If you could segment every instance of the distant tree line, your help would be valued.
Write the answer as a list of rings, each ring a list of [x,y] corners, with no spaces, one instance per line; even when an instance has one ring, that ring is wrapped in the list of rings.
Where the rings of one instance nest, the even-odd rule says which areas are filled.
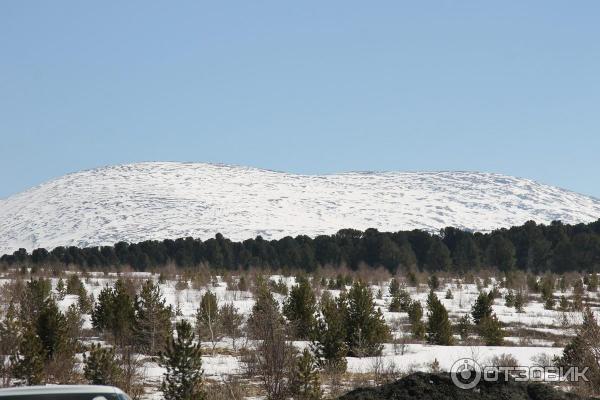
[[[240,242],[234,242],[218,234],[213,238],[204,241],[190,237],[173,240],[152,240],[135,243],[119,242],[112,246],[88,247],[58,247],[50,251],[40,248],[28,253],[24,248],[0,258],[0,263],[4,265],[39,266],[66,265],[93,270],[128,266],[139,271],[156,269],[172,263],[182,269],[204,264],[212,268],[235,270],[241,268],[298,269],[310,272],[321,266],[346,266],[354,270],[363,265],[373,267],[384,267],[392,273],[418,269],[432,272],[447,271],[458,273],[485,268],[493,268],[503,271],[518,269],[538,273],[549,271],[560,273],[571,271],[597,271],[600,266],[600,220],[587,224],[568,225],[557,221],[545,226],[530,221],[522,225],[486,233],[474,232],[448,227],[435,234],[420,230],[389,232],[380,232],[375,229],[360,230],[344,229],[332,235],[321,235],[314,238],[303,235],[267,241],[260,236]]]

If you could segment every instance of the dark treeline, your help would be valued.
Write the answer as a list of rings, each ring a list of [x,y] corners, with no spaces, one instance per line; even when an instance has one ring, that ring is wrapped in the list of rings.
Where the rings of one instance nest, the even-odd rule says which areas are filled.
[[[146,241],[132,244],[120,242],[112,246],[82,248],[74,247],[57,247],[51,251],[36,249],[30,255],[24,248],[0,258],[2,264],[11,266],[18,265],[45,266],[62,264],[85,269],[104,269],[127,266],[140,271],[159,268],[171,263],[183,269],[204,264],[213,268],[233,270],[252,267],[276,269],[286,268],[312,271],[321,266],[346,266],[354,270],[363,265],[374,267],[382,266],[394,273],[417,268],[433,272],[446,271],[458,273],[485,268],[493,268],[503,271],[518,269],[537,273],[548,271],[559,273],[571,271],[598,271],[600,264],[600,220],[591,223],[572,225],[554,222],[549,225],[540,225],[530,221],[523,225],[486,233],[471,232],[448,227],[435,234],[417,230],[388,233],[370,229],[364,230],[344,229],[333,235],[285,237],[277,240],[265,240],[260,237],[236,243],[218,234],[214,238],[203,241],[189,237],[174,240]]]

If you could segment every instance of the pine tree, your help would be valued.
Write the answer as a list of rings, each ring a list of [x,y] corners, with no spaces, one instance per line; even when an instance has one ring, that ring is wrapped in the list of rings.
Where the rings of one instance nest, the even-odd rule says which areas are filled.
[[[320,386],[319,372],[316,365],[316,361],[311,353],[308,349],[304,349],[300,356],[297,357],[293,373],[293,377],[291,385],[291,394],[295,400],[320,400],[322,397],[322,392]]]
[[[273,318],[272,323],[278,326],[284,326],[285,324],[282,316],[279,310],[278,304],[265,284],[259,284],[253,308],[247,324],[250,336],[255,338],[260,337],[263,331],[263,327],[264,323],[267,318]]]
[[[587,290],[590,292],[596,292],[598,289],[599,279],[597,274],[595,273],[591,273],[588,277]]]
[[[423,309],[419,301],[411,301],[409,308],[408,313],[409,320],[411,325],[411,332],[413,336],[417,339],[422,340],[425,336],[425,326],[422,320],[423,314]]]
[[[69,279],[67,280],[66,293],[72,295],[78,295],[80,289],[83,285],[83,284],[77,275],[73,274],[74,275],[70,275]]]
[[[567,288],[567,281],[565,276],[563,275],[562,275],[559,280],[559,287],[561,292],[564,293],[566,292]]]
[[[454,297],[452,291],[449,289],[448,289],[445,296],[445,299],[453,299]]]
[[[75,351],[79,334],[79,328],[82,322],[80,315],[75,315],[74,310],[75,306],[70,309],[69,316],[70,320],[60,311],[54,299],[48,298],[39,313],[36,323],[36,332],[44,348],[45,362],[46,378],[49,383],[70,383],[73,379],[73,371],[75,367]]]
[[[36,280],[32,279],[27,282],[25,288],[21,294],[20,305],[20,320],[24,323],[35,323],[39,313],[43,308],[46,301],[50,298],[51,292],[51,285],[49,280],[41,279]]]
[[[576,335],[565,347],[563,351],[563,356],[556,359],[556,364],[565,368],[576,366],[589,369],[586,373],[586,380],[579,380],[579,382],[574,382],[575,385],[581,385],[585,387],[592,393],[596,393],[600,392],[600,346],[598,343],[598,337],[600,337],[600,328],[593,312],[588,306],[583,311],[583,323],[578,327]]]
[[[202,296],[199,308],[196,315],[196,330],[200,339],[210,340],[213,345],[213,350],[215,349],[216,343],[221,337],[222,330],[219,318],[219,312],[217,299],[216,295],[209,290]]]
[[[72,303],[64,314],[65,320],[66,336],[69,340],[74,342],[76,340],[81,336],[81,332],[84,322],[82,314],[78,306]]]
[[[380,354],[383,342],[389,337],[389,329],[384,320],[381,310],[375,308],[374,300],[371,292],[366,284],[359,281],[354,283],[348,294],[347,333],[348,333],[347,340],[350,355],[359,357],[372,356]]]
[[[393,296],[390,302],[389,308],[388,308],[390,312],[400,312],[401,310],[401,301],[397,296]]]
[[[472,308],[472,312],[471,312],[474,324],[478,325],[483,318],[487,316],[491,316],[492,312],[492,308],[493,300],[492,296],[483,292],[481,292],[478,296]]]
[[[114,386],[118,385],[122,378],[123,372],[120,367],[114,348],[102,347],[98,344],[96,345],[92,344],[88,357],[84,353],[84,377],[90,384],[99,385],[105,385]]]
[[[389,288],[389,294],[391,297],[395,297],[399,292],[400,288],[400,284],[398,280],[395,278],[393,278],[390,283]]]
[[[396,291],[392,297],[389,307],[389,311],[394,312],[399,312],[401,311],[408,312],[408,308],[411,302],[411,298],[409,293],[405,289],[401,288]]]
[[[84,285],[83,284],[79,286],[77,294],[78,296],[78,305],[81,312],[86,313],[86,314],[91,312],[93,303],[88,295],[87,290],[86,290]]]
[[[511,290],[509,290],[505,295],[505,306],[508,307],[514,307],[515,305],[515,295],[513,291]]]
[[[457,330],[460,336],[463,341],[468,339],[472,328],[469,316],[469,314],[465,314],[460,318],[459,318],[457,326]]]
[[[306,277],[299,277],[297,280],[298,283],[292,289],[287,300],[284,305],[283,309],[283,313],[291,324],[298,339],[303,340],[309,339],[316,324],[316,298],[309,281]]]
[[[34,327],[30,326],[26,326],[23,336],[18,348],[18,353],[11,356],[11,361],[14,377],[24,381],[26,385],[40,385],[44,380],[44,362],[45,356],[43,344],[38,337]]]
[[[501,324],[494,313],[489,316],[484,316],[480,321],[477,327],[480,335],[484,340],[486,346],[499,346],[503,344],[504,333]]]
[[[545,275],[540,282],[540,288],[541,296],[544,301],[544,305],[545,309],[552,310],[554,307],[555,301],[553,296],[554,284],[554,278],[550,275]]]
[[[439,289],[440,285],[439,278],[434,274],[430,276],[430,277],[428,280],[428,285],[430,289],[434,291]]]
[[[7,309],[6,316],[0,323],[0,360],[3,360],[0,363],[0,384],[3,388],[9,385],[12,374],[12,365],[6,362],[19,346],[21,339],[21,327],[17,317],[15,308],[13,303],[10,303]]]
[[[169,339],[165,351],[161,354],[160,361],[160,365],[166,369],[161,389],[163,396],[166,400],[200,400],[205,398],[204,394],[202,390],[202,367],[201,348],[199,343],[194,343],[195,335],[191,325],[186,320],[176,323],[176,328],[177,336]]]
[[[432,290],[429,295],[427,301],[428,312],[427,333],[427,341],[430,343],[440,345],[451,345],[453,341],[452,332],[452,328],[448,318],[448,314],[446,309]]]
[[[313,342],[312,346],[317,357],[317,361],[321,367],[329,371],[346,372],[346,356],[348,351],[348,347],[345,340],[347,335],[346,328],[346,318],[347,308],[345,302],[345,296],[341,295],[337,301],[330,296],[328,292],[324,292],[321,298],[320,305],[321,316],[317,323],[316,338]]]
[[[51,359],[68,340],[67,336],[67,328],[65,316],[59,311],[57,304],[51,299],[47,299],[44,305],[40,311],[36,323],[36,332],[43,346],[45,355],[47,359]]]
[[[514,300],[514,306],[517,313],[523,313],[524,311],[525,302],[525,298],[523,293],[520,289],[515,293]]]
[[[66,292],[66,288],[64,282],[62,278],[59,278],[59,279],[57,283],[56,290],[58,299],[60,300],[64,299]]]
[[[584,285],[581,279],[577,279],[574,283],[573,288],[573,294],[572,298],[573,308],[575,311],[579,311],[583,310]]]
[[[142,287],[140,294],[136,303],[136,317],[134,327],[134,333],[138,347],[146,354],[155,355],[161,351],[167,339],[171,334],[171,317],[172,311],[171,306],[167,306],[159,287],[149,280],[147,280]]]
[[[221,324],[222,329],[224,334],[232,339],[233,348],[235,349],[236,345],[235,344],[236,339],[241,335],[240,328],[243,322],[243,317],[238,311],[236,307],[231,303],[225,303],[219,310],[219,317]]]
[[[567,311],[570,309],[570,305],[568,299],[564,295],[560,297],[559,307],[560,311],[566,312]]]
[[[92,324],[98,331],[110,333],[117,344],[124,344],[129,343],[132,339],[132,331],[135,320],[135,301],[131,296],[126,286],[125,282],[119,279],[112,288],[107,286],[103,289],[98,297],[98,301],[92,313]]]

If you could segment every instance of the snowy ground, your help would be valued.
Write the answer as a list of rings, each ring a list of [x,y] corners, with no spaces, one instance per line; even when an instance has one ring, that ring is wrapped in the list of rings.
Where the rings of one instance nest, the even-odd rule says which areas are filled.
[[[483,364],[493,356],[509,354],[516,358],[521,365],[533,365],[541,354],[551,358],[562,353],[562,347],[556,342],[574,334],[574,329],[560,325],[565,316],[561,311],[545,310],[540,300],[535,298],[525,306],[525,313],[516,313],[514,308],[505,307],[503,298],[495,300],[493,308],[499,319],[506,324],[507,337],[504,346],[493,347],[460,345],[450,346],[433,346],[408,340],[385,344],[381,357],[348,358],[348,372],[352,374],[371,374],[377,368],[390,368],[403,372],[429,369],[435,360],[442,370],[448,370],[455,361],[462,358],[471,358]],[[181,310],[181,317],[194,322],[196,312],[203,294],[209,289],[215,293],[220,304],[231,302],[246,318],[251,312],[254,300],[251,292],[227,290],[227,284],[219,279],[216,284],[199,288],[176,289],[177,280],[168,280],[159,285],[167,303]],[[216,344],[217,351],[214,356],[207,350],[213,346],[207,342],[203,344],[207,349],[202,359],[206,379],[218,381],[232,375],[243,375],[244,367],[238,354],[233,348],[231,339],[225,338]],[[454,281],[443,285],[436,293],[448,310],[451,319],[455,320],[470,311],[479,290],[475,284],[458,284]],[[384,295],[375,301],[384,313],[385,320],[394,328],[393,335],[398,338],[410,336],[406,328],[408,314],[389,312],[388,282],[372,286],[373,294],[381,291]],[[119,276],[113,274],[93,273],[82,279],[87,290],[97,298],[101,290],[107,285],[112,285]],[[159,399],[160,395],[155,388],[159,385],[164,370],[154,362],[147,362],[144,367],[144,375],[149,389],[147,399]],[[421,301],[424,308],[428,289],[423,284],[419,288],[407,287],[412,298]],[[67,295],[58,305],[64,310],[77,301],[77,296]],[[270,276],[271,280],[285,282],[290,289],[295,283],[294,277]],[[140,273],[130,273],[129,278],[144,280],[149,279],[158,280],[157,276]],[[568,313],[569,320],[575,324],[581,316],[577,313]],[[90,315],[85,315],[84,329],[92,329]],[[453,292],[454,299],[444,299],[448,288]],[[307,342],[294,342],[299,349],[305,347]],[[238,349],[246,339],[237,340]],[[275,294],[276,300],[283,301],[283,296]],[[9,281],[5,278],[0,278],[0,285]],[[557,292],[556,297],[571,294]],[[57,278],[52,278],[53,288],[57,282]],[[338,295],[339,291],[332,290],[332,295]]]

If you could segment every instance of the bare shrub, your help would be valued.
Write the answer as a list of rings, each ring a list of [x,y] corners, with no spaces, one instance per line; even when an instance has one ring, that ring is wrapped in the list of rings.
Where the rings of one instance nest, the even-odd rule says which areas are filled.
[[[238,377],[229,377],[224,379],[224,381],[219,383],[213,383],[205,386],[205,400],[240,400],[246,397],[245,391]]]
[[[493,356],[489,360],[488,365],[496,367],[514,367],[519,366],[518,360],[512,355],[508,353],[504,353],[502,354]]]
[[[551,366],[554,365],[553,359],[552,358],[549,354],[543,353],[538,353],[531,358],[531,360],[535,366],[543,367],[547,366]]]

